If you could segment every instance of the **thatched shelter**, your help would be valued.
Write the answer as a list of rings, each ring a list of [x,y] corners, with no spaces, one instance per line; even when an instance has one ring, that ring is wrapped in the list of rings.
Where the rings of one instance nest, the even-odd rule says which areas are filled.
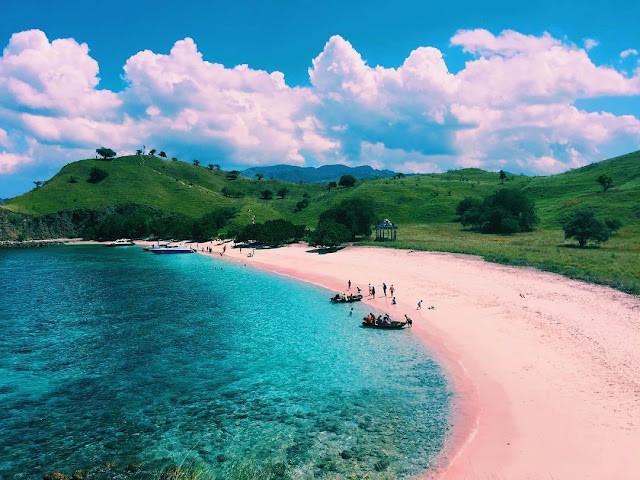
[[[395,241],[398,228],[388,219],[384,219],[383,221],[378,224],[375,228],[375,241]]]

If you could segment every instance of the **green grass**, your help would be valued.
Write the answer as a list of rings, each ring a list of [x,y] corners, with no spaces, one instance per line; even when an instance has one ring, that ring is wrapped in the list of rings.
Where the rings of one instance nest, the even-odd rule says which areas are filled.
[[[527,177],[509,174],[509,180],[501,184],[496,173],[473,169],[464,169],[440,174],[411,176],[400,179],[378,179],[359,181],[354,188],[328,190],[326,184],[296,184],[273,180],[255,180],[241,177],[234,181],[227,180],[225,171],[213,171],[182,162],[172,162],[149,156],[120,157],[110,162],[90,159],[68,164],[43,187],[7,201],[1,208],[32,215],[46,214],[76,208],[101,208],[112,205],[135,203],[196,217],[222,206],[236,206],[240,213],[232,222],[238,225],[247,225],[254,214],[258,222],[282,218],[314,228],[320,213],[344,199],[356,197],[372,204],[381,218],[389,218],[399,227],[398,242],[385,246],[477,254],[504,263],[528,265],[578,278],[610,285],[639,294],[640,267],[640,151],[552,176]],[[459,223],[453,223],[456,205],[467,196],[482,198],[504,187],[520,188],[535,201],[540,222],[535,232],[506,236],[486,235],[463,230]],[[559,221],[570,212],[581,207],[593,208],[604,219],[619,218],[625,226],[600,248],[582,250],[565,247]],[[274,192],[285,186],[290,192],[285,199],[259,200],[259,193],[266,188]],[[96,185],[86,182],[90,169],[95,166],[107,171],[110,176]],[[602,173],[609,173],[615,185],[605,193],[595,180]],[[242,191],[245,197],[238,199],[224,197],[221,192],[224,187]],[[294,212],[295,205],[305,194],[309,196],[310,206],[301,212]],[[78,183],[68,183],[74,176]]]

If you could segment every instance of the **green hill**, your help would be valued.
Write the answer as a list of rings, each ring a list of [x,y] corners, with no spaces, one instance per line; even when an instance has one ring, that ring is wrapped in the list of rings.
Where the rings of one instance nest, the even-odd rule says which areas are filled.
[[[239,178],[229,181],[227,172],[180,162],[167,161],[151,156],[120,157],[110,161],[90,159],[68,164],[42,187],[7,201],[1,208],[22,214],[41,215],[76,209],[101,209],[115,205],[138,204],[195,218],[224,206],[235,206],[240,213],[233,221],[236,225],[246,225],[254,214],[258,222],[280,218],[314,228],[320,213],[344,199],[356,197],[370,203],[380,218],[389,218],[399,227],[398,242],[387,246],[481,254],[492,260],[533,266],[606,283],[631,291],[640,288],[640,151],[556,175],[531,177],[508,174],[507,182],[500,182],[496,173],[475,169],[462,169],[439,174],[409,176],[358,181],[355,187],[327,189],[327,184],[290,183],[277,180]],[[453,223],[456,205],[467,196],[482,198],[504,187],[520,188],[535,200],[540,223],[536,232],[507,236],[479,234],[462,229],[459,223]],[[558,222],[569,212],[580,207],[592,207],[602,218],[622,220],[624,228],[600,249],[579,250],[565,247]],[[109,177],[96,184],[86,182],[93,166],[106,171]],[[614,186],[604,193],[595,178],[605,172],[613,178]],[[275,193],[272,200],[260,200],[260,192],[267,189]],[[305,198],[310,202],[308,208],[297,211],[296,204]],[[284,199],[277,198],[275,194],[281,187],[289,190]],[[227,190],[242,198],[229,198]]]

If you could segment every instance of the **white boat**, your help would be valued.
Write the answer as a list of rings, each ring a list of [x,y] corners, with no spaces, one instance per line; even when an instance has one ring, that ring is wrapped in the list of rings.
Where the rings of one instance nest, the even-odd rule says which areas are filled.
[[[169,246],[169,243],[167,242],[162,243],[158,242],[158,243],[150,245],[144,246],[142,250],[149,251],[153,249],[166,248]]]
[[[156,248],[151,248],[148,250],[155,254],[181,254],[194,253],[193,249],[185,244],[178,245],[174,245],[168,244],[170,245],[166,245],[160,246]]]
[[[106,246],[111,247],[125,246],[129,246],[136,245],[134,241],[130,239],[123,238],[112,242],[107,243]]]

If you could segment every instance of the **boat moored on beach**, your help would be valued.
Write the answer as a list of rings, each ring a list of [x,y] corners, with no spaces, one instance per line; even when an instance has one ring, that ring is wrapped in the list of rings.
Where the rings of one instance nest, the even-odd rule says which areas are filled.
[[[117,239],[116,241],[110,242],[105,245],[108,247],[128,246],[132,246],[136,244],[134,241],[130,239],[123,238],[121,239]]]
[[[367,328],[371,328],[391,330],[397,330],[402,329],[407,326],[412,326],[412,321],[405,315],[406,321],[395,321],[390,318],[388,314],[385,314],[385,316],[378,316],[377,319],[373,313],[363,318],[362,327]]]
[[[154,248],[150,248],[149,251],[154,254],[185,254],[194,253],[194,250],[186,244],[177,245],[173,245],[169,244],[170,245],[166,245],[158,246]]]
[[[337,294],[329,299],[333,303],[351,303],[361,301],[363,297],[362,295],[349,295],[347,296],[343,295]]]

